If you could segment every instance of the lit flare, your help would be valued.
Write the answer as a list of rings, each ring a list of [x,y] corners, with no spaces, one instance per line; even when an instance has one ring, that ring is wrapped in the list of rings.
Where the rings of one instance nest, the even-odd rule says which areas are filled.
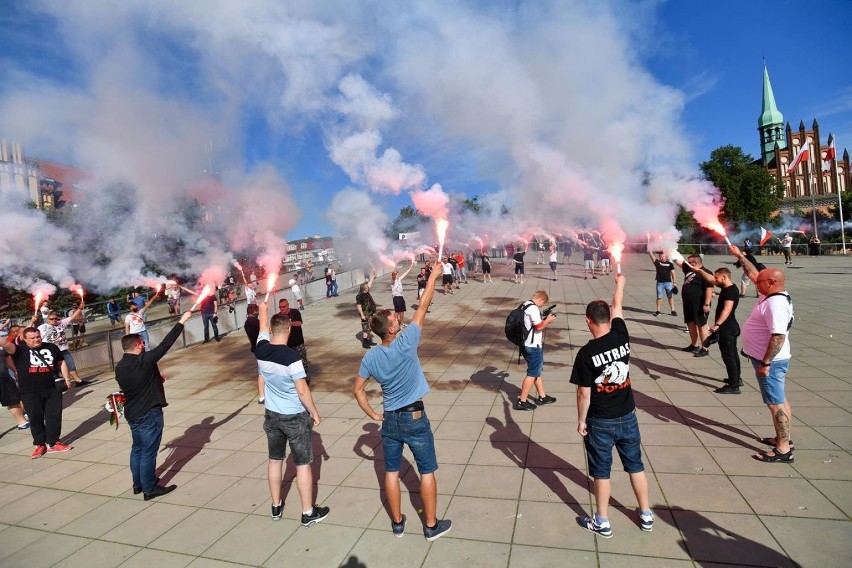
[[[190,310],[191,311],[198,307],[201,302],[208,296],[209,296],[211,292],[210,285],[204,285],[201,292]]]
[[[438,238],[439,248],[438,259],[440,260],[443,255],[443,249],[445,241],[447,231],[449,223],[447,219],[441,218],[436,220],[436,230]]]

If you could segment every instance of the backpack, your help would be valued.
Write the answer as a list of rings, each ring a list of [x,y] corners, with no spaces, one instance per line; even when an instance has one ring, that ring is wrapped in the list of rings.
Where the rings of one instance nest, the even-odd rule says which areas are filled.
[[[519,356],[523,351],[523,345],[533,329],[527,330],[524,323],[525,319],[525,309],[534,303],[528,300],[524,302],[510,312],[506,319],[505,328],[505,334],[507,339],[514,345],[520,348]]]

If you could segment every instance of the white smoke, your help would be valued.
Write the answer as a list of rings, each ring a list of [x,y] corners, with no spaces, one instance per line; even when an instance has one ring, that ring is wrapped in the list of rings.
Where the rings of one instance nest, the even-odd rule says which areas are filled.
[[[229,251],[248,251],[273,270],[286,253],[286,236],[301,216],[286,179],[270,164],[243,165],[246,108],[261,117],[273,140],[320,131],[330,159],[362,194],[346,187],[329,203],[311,202],[313,212],[328,210],[341,237],[335,245],[375,259],[395,255],[385,234],[389,198],[440,183],[448,189],[449,237],[458,243],[530,239],[533,234],[568,234],[584,228],[609,227],[606,232],[642,239],[648,231],[671,238],[677,206],[695,207],[716,191],[699,180],[679,121],[685,95],[654,80],[638,58],[651,40],[639,23],[653,16],[653,8],[628,2],[534,1],[483,3],[421,0],[403,5],[374,1],[317,0],[309,2],[198,0],[129,0],[122,2],[41,0],[16,8],[22,21],[36,17],[55,23],[53,40],[73,69],[73,78],[12,65],[0,95],[0,116],[4,137],[23,141],[40,155],[87,168],[95,177],[83,190],[78,217],[65,232],[18,211],[0,220],[17,233],[46,235],[35,262],[21,254],[1,270],[5,280],[19,283],[39,274],[56,281],[78,280],[100,291],[141,280],[153,265],[162,270],[198,274],[227,259]],[[478,215],[460,206],[481,184],[496,191],[480,194]],[[211,161],[222,182],[199,183],[200,171],[210,170]],[[433,238],[434,228],[422,227],[425,243]],[[215,141],[213,156],[204,155],[207,140]]]

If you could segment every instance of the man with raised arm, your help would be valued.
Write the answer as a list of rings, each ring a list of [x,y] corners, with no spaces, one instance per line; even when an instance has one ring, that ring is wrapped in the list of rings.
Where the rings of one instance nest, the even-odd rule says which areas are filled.
[[[587,304],[585,320],[593,337],[577,354],[570,382],[577,385],[578,433],[583,437],[590,475],[593,479],[596,508],[594,515],[577,518],[580,526],[605,538],[613,536],[608,516],[608,510],[611,491],[612,448],[617,448],[624,469],[629,475],[631,484],[640,509],[639,524],[641,530],[648,532],[653,529],[654,517],[649,504],[648,485],[641,454],[641,440],[629,372],[630,346],[628,331],[623,316],[622,304],[626,279],[617,273],[615,279],[616,287],[611,308],[605,301],[597,300]]]
[[[731,246],[730,251],[740,262],[749,277],[755,284],[759,297],[742,329],[743,344],[742,353],[750,359],[756,375],[763,401],[769,409],[775,431],[775,438],[763,438],[759,440],[774,449],[752,456],[757,460],[771,463],[775,462],[790,463],[794,462],[791,438],[792,410],[785,393],[785,380],[791,357],[789,331],[794,319],[792,300],[785,288],[785,274],[778,268],[766,268],[759,271],[736,246]]]
[[[164,426],[163,408],[168,405],[165,395],[164,380],[157,365],[182,333],[186,322],[191,316],[191,311],[186,311],[157,347],[150,349],[139,333],[126,334],[121,341],[124,354],[115,369],[115,377],[126,398],[124,415],[131,431],[132,440],[130,463],[134,494],[142,493],[145,501],[168,494],[175,489],[176,485],[162,486],[157,483],[156,462]]]
[[[362,360],[352,391],[360,407],[371,419],[382,422],[382,439],[385,461],[384,489],[387,496],[393,534],[398,537],[404,536],[406,518],[401,509],[401,495],[399,474],[403,449],[406,444],[410,449],[421,477],[420,488],[423,505],[424,537],[431,542],[450,531],[452,523],[449,519],[437,519],[437,485],[434,473],[438,468],[433,435],[422,399],[429,389],[417,352],[428,307],[433,297],[437,279],[442,276],[441,270],[433,270],[410,325],[403,330],[391,310],[382,310],[373,315],[370,321],[371,328],[381,339],[381,345],[367,353]],[[377,413],[370,404],[365,388],[371,377],[381,386],[383,397],[383,413]]]

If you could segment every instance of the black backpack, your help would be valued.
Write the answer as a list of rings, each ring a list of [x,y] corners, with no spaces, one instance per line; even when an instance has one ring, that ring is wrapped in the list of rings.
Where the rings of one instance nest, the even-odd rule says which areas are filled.
[[[510,312],[506,319],[505,328],[505,334],[510,343],[520,348],[520,353],[523,353],[523,345],[533,329],[527,330],[524,324],[525,318],[524,312],[526,308],[534,303],[528,300],[524,302]]]

